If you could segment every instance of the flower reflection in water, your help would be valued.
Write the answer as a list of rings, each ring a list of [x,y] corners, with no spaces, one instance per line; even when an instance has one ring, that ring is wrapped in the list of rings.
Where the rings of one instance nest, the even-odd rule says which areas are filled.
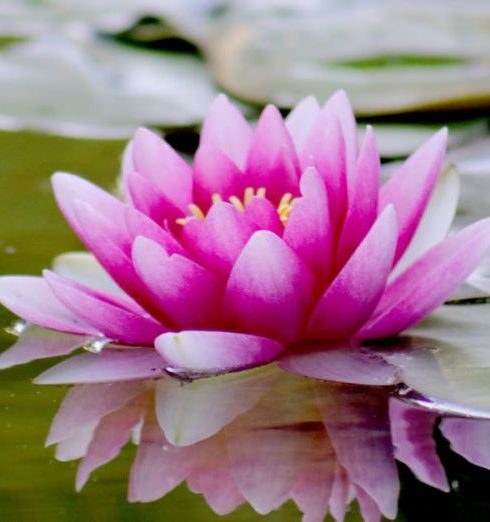
[[[138,446],[129,479],[129,501],[150,502],[163,497],[184,480],[192,492],[202,494],[211,508],[218,514],[227,514],[247,502],[260,514],[266,514],[292,499],[307,522],[322,521],[328,511],[338,521],[342,520],[352,501],[357,500],[363,519],[369,522],[396,517],[399,489],[396,460],[405,463],[421,481],[443,491],[450,489],[437,453],[433,433],[441,415],[400,401],[394,386],[365,386],[328,382],[293,375],[273,366],[187,382],[170,377],[155,365],[156,379],[141,378],[155,361],[136,359],[130,366],[127,359],[142,351],[107,349],[101,354],[81,354],[88,363],[75,365],[72,372],[64,371],[64,381],[74,384],[68,392],[52,424],[47,443],[56,445],[56,458],[62,461],[80,459],[76,480],[76,489],[81,489],[95,469],[116,457],[126,443],[132,441]],[[477,465],[490,468],[490,452],[485,441],[490,434],[490,421],[445,416],[438,426],[455,451]],[[35,343],[53,355],[73,340],[73,336],[66,336],[29,327],[21,336],[15,348],[17,352]],[[101,382],[101,367],[109,382]],[[44,374],[39,382],[50,381]],[[128,376],[129,365],[134,372]]]

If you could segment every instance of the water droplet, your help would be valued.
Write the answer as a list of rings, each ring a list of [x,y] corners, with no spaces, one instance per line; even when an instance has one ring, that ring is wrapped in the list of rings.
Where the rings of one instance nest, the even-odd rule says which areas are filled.
[[[5,326],[5,331],[10,334],[16,336],[20,336],[25,330],[27,326],[27,325],[26,321],[22,320],[16,320],[10,325],[6,327]]]
[[[470,418],[490,420],[490,410],[481,409],[454,402],[450,402],[445,400],[432,397],[427,397],[406,386],[402,385],[395,390],[394,395],[402,401],[409,404],[440,415],[449,415]]]
[[[90,342],[82,347],[87,351],[92,353],[99,354],[106,346],[112,342],[112,339],[105,338],[101,338]]]

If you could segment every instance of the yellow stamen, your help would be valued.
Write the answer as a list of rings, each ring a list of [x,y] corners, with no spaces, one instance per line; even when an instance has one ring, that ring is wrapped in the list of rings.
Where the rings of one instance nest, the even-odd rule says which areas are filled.
[[[180,218],[176,219],[176,223],[181,226],[185,226],[187,223],[191,218],[189,217],[183,217],[185,218]]]
[[[244,199],[243,197],[244,205],[246,206],[250,203],[254,195],[254,191],[253,187],[247,187],[244,192]]]
[[[216,193],[212,194],[212,202],[215,203],[222,202],[222,198],[220,194]]]
[[[196,217],[201,220],[205,220],[205,216],[203,212],[200,208],[199,206],[194,203],[188,204],[188,208],[192,216]]]
[[[230,196],[229,199],[230,203],[238,210],[240,211],[244,211],[244,205],[242,201],[236,196]]]
[[[266,188],[264,187],[260,187],[256,192],[256,196],[259,197],[265,198],[266,194]]]
[[[280,200],[278,206],[278,208],[279,212],[281,208],[284,207],[289,206],[293,197],[291,193],[285,193]]]

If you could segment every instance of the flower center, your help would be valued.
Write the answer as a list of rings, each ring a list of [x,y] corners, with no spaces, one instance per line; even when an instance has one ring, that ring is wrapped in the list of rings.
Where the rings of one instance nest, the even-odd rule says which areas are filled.
[[[266,188],[262,187],[255,189],[252,187],[247,187],[241,199],[237,196],[233,195],[228,198],[228,202],[232,204],[236,209],[243,212],[250,203],[254,197],[266,198]],[[295,199],[292,194],[288,192],[282,196],[277,206],[277,211],[280,219],[283,224],[286,223],[292,208]],[[205,220],[205,214],[201,208],[195,203],[188,204],[189,215],[183,218],[178,218],[175,222],[183,227],[191,218],[197,218],[200,220]],[[223,198],[219,193],[214,193],[211,198],[213,203],[223,202]]]

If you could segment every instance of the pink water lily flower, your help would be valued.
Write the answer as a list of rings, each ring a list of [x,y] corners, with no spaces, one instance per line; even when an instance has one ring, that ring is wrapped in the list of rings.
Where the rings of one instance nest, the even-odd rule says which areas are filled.
[[[490,244],[490,219],[482,220],[445,239],[449,229],[457,184],[448,172],[441,174],[447,130],[438,132],[403,163],[383,186],[379,181],[380,161],[371,127],[359,147],[355,119],[345,94],[339,91],[322,107],[311,97],[300,102],[284,121],[276,106],[265,107],[254,130],[223,94],[214,101],[204,122],[199,147],[191,166],[162,139],[144,128],[137,131],[124,156],[122,200],[71,174],[58,173],[52,177],[55,196],[64,216],[94,257],[65,259],[41,277],[3,277],[0,281],[0,299],[4,305],[30,322],[48,328],[140,347],[155,347],[166,367],[198,374],[231,371],[263,364],[311,345],[322,351],[333,345],[355,347],[365,340],[393,336],[430,314],[474,270]]]

